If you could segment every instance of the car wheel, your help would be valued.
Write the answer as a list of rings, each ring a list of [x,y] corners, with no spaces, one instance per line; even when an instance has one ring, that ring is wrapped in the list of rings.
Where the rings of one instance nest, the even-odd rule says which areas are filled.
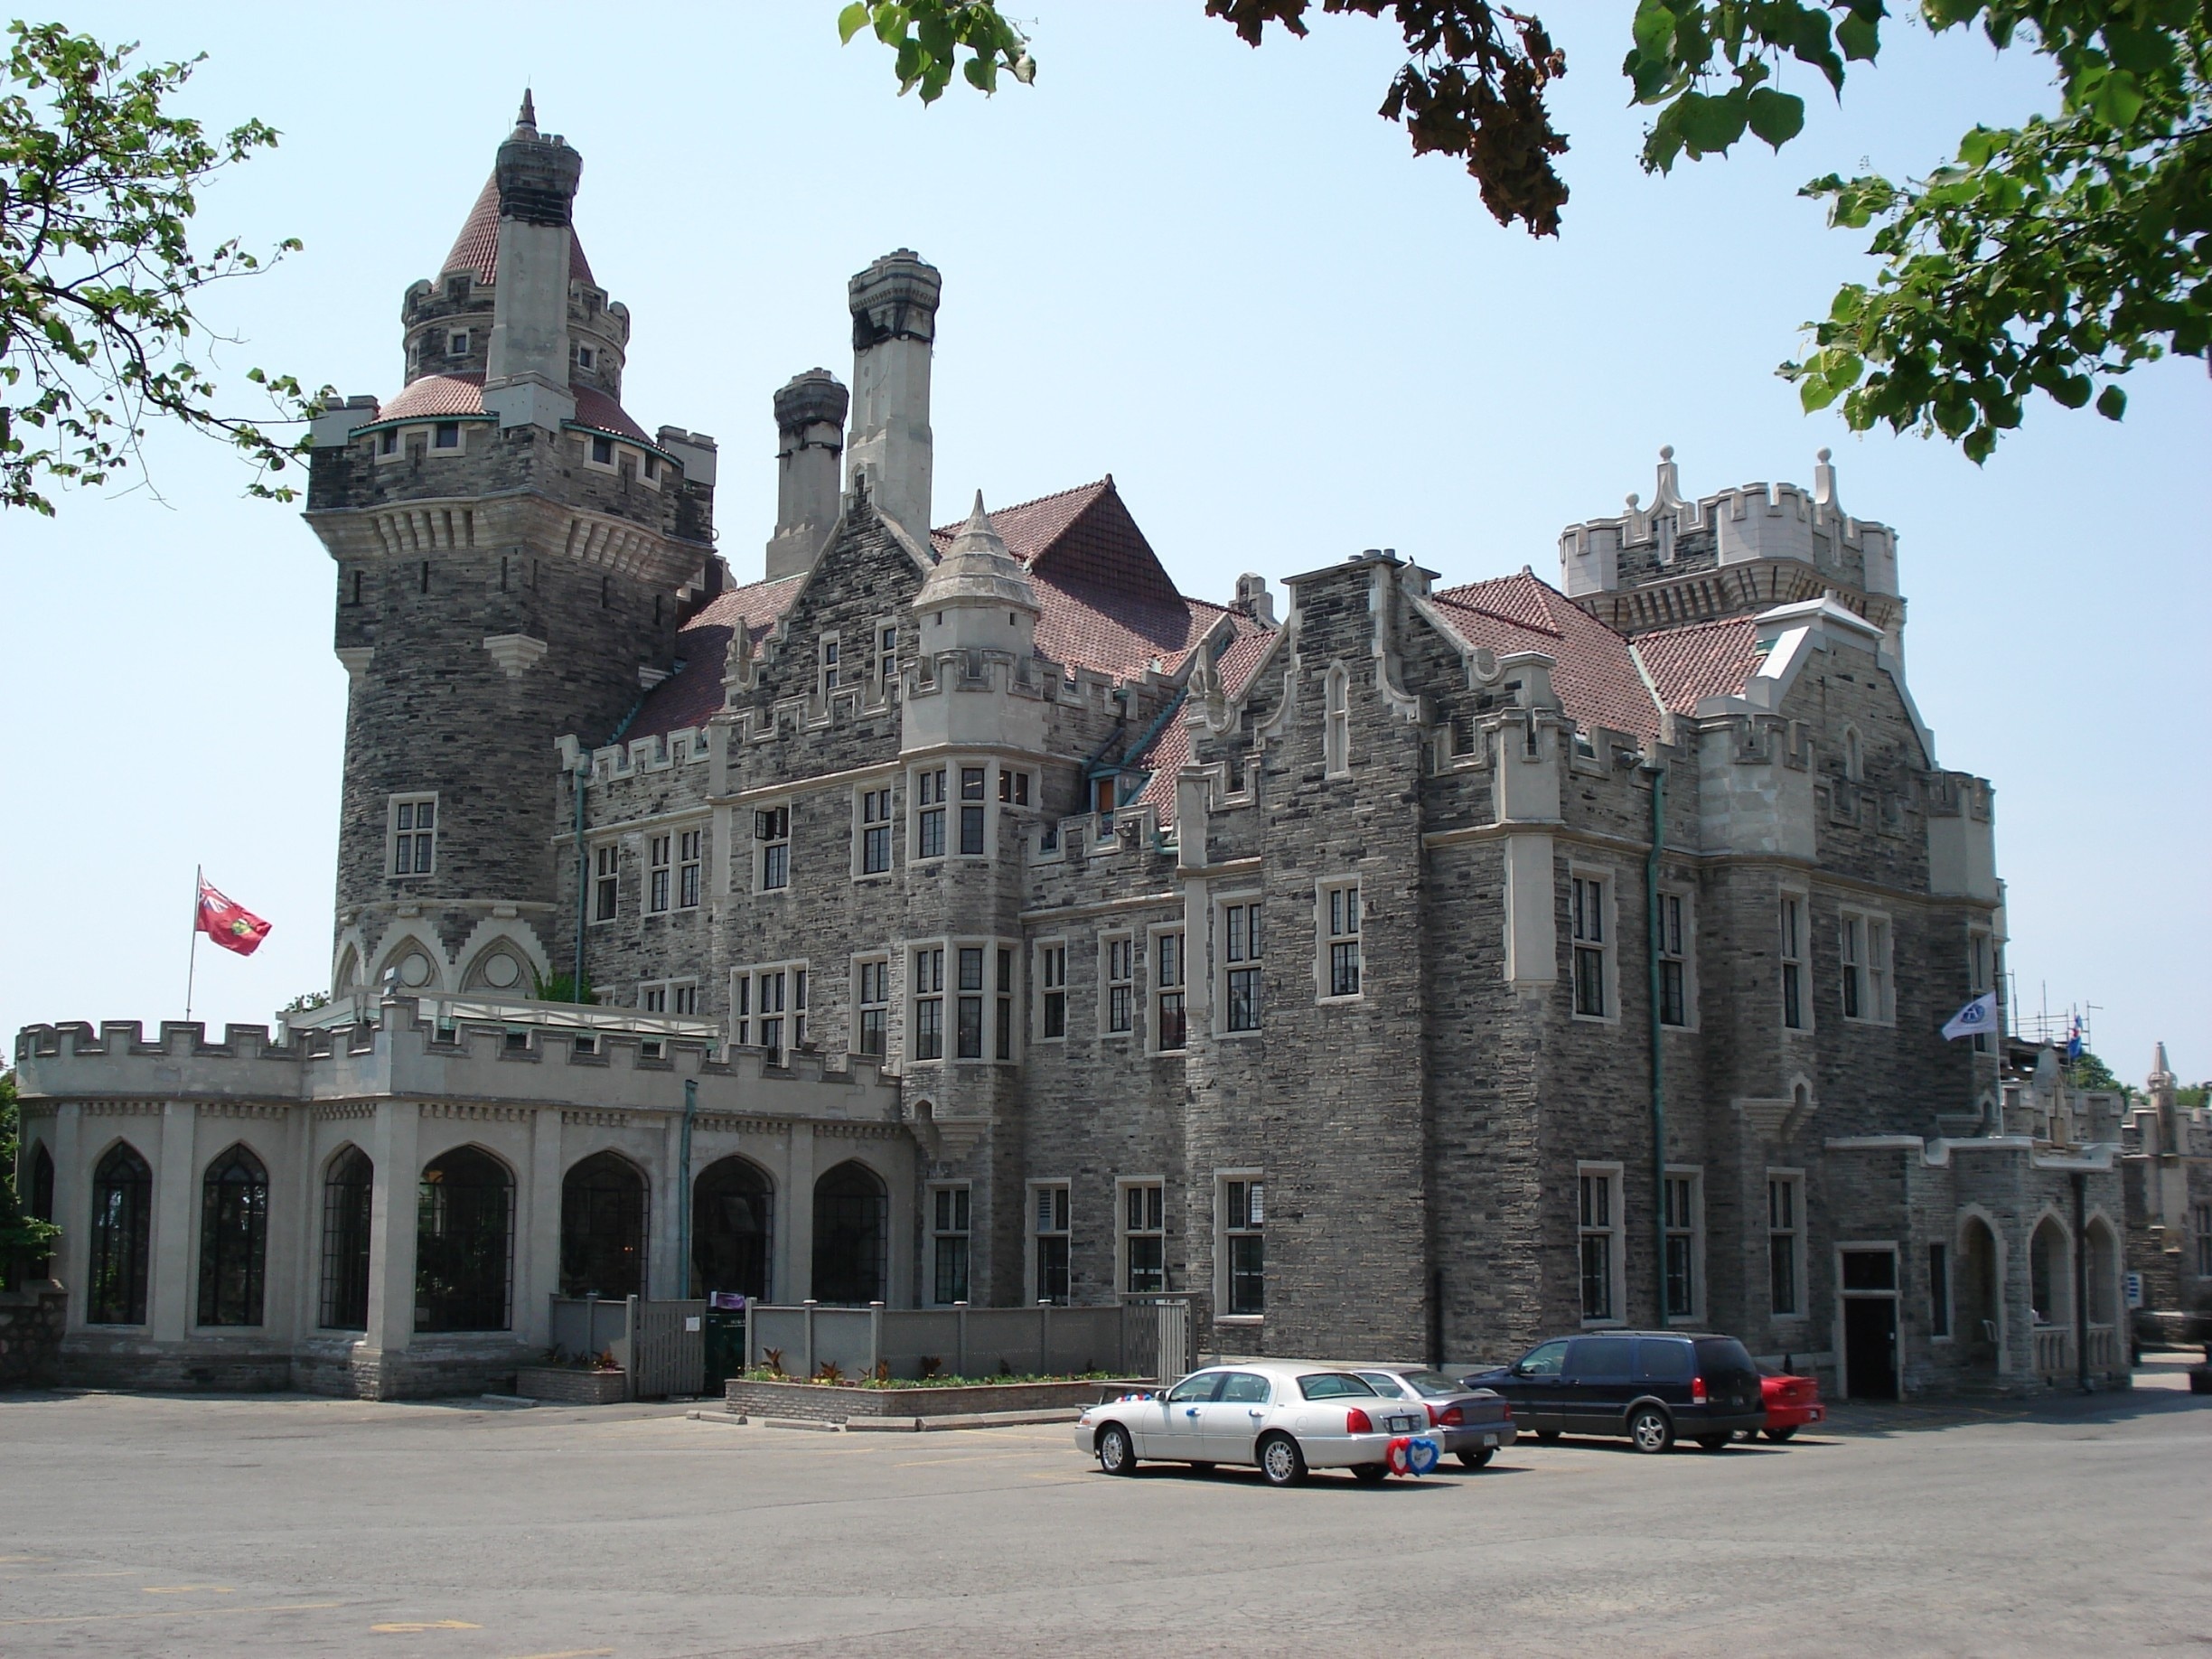
[[[1301,1452],[1295,1440],[1286,1434],[1275,1433],[1263,1439],[1258,1448],[1258,1461],[1262,1475],[1269,1484],[1278,1486],[1289,1486],[1300,1484],[1307,1478],[1307,1467]]]
[[[1468,1469],[1479,1469],[1487,1466],[1495,1457],[1495,1448],[1484,1448],[1478,1449],[1464,1451],[1457,1454],[1460,1463]]]
[[[1778,1429],[1768,1429],[1763,1431],[1768,1440],[1777,1443],[1784,1443],[1791,1439],[1797,1431],[1795,1425]]]
[[[1352,1472],[1358,1482],[1364,1485],[1380,1485],[1390,1473],[1387,1464],[1378,1463],[1354,1466]]]
[[[1561,1439],[1561,1431],[1557,1429],[1535,1430],[1535,1437],[1539,1442],[1548,1445],[1554,1444]]]
[[[1718,1452],[1727,1449],[1733,1442],[1733,1434],[1714,1434],[1696,1437],[1698,1445],[1707,1452]]]
[[[1111,1475],[1129,1475],[1134,1473],[1138,1462],[1127,1429],[1117,1424],[1109,1424],[1101,1430],[1096,1444],[1096,1456],[1102,1470]]]
[[[1216,1465],[1210,1461],[1194,1461],[1188,1466],[1194,1475],[1209,1476],[1214,1472]]]
[[[1654,1454],[1667,1452],[1673,1445],[1674,1432],[1668,1415],[1658,1407],[1646,1405],[1636,1411],[1628,1419],[1627,1432],[1636,1450],[1643,1453]]]

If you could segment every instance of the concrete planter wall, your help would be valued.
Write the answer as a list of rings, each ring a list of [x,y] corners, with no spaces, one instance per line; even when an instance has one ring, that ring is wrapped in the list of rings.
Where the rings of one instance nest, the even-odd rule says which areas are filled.
[[[788,1382],[755,1382],[734,1379],[726,1383],[727,1410],[748,1416],[839,1422],[855,1419],[933,1417],[987,1412],[1083,1407],[1139,1385],[1124,1381],[1044,1382],[935,1388],[884,1389]]]
[[[65,1324],[66,1293],[60,1285],[42,1279],[13,1290],[0,1291],[0,1386],[39,1384],[55,1380],[59,1354]]]
[[[592,1372],[566,1367],[528,1366],[517,1368],[514,1392],[522,1397],[567,1404],[589,1405],[621,1403],[628,1398],[628,1374],[623,1372]]]

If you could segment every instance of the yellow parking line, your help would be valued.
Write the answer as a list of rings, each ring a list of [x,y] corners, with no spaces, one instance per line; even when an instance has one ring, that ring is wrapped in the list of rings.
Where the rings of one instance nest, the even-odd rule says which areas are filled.
[[[603,1659],[616,1653],[612,1647],[594,1649],[563,1650],[557,1652],[517,1656],[517,1659]]]
[[[185,1584],[156,1587],[142,1587],[142,1593],[152,1594],[170,1594],[202,1592],[219,1594],[231,1594],[236,1592],[230,1586]]]
[[[222,1607],[195,1609],[178,1608],[124,1614],[95,1614],[0,1619],[0,1627],[55,1625],[70,1623],[105,1622],[183,1618],[220,1614],[235,1615],[303,1610],[324,1610],[344,1607],[345,1601],[316,1603],[284,1604],[256,1607]]]
[[[391,1622],[373,1624],[369,1627],[374,1634],[417,1634],[436,1630],[470,1630],[483,1628],[478,1625],[449,1618],[441,1620],[418,1622]]]

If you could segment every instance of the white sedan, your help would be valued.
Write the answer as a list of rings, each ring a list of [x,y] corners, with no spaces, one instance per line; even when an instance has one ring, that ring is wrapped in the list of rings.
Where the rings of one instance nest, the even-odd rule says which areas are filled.
[[[1074,1431],[1075,1445],[1110,1474],[1129,1475],[1141,1459],[1185,1462],[1202,1471],[1222,1463],[1256,1465],[1271,1486],[1298,1485],[1311,1468],[1348,1468],[1363,1482],[1378,1482],[1392,1471],[1392,1442],[1424,1435],[1429,1425],[1426,1411],[1414,1402],[1385,1400],[1357,1374],[1330,1367],[1275,1360],[1209,1367],[1187,1375],[1167,1391],[1101,1403],[1084,1411]],[[1431,1463],[1437,1451],[1431,1439],[1423,1455]]]

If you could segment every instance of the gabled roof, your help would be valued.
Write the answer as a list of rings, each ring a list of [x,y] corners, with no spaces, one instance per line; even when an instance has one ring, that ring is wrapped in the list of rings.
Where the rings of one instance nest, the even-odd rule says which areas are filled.
[[[1111,474],[1092,483],[990,511],[991,521],[1012,555],[1036,576],[1046,576],[1065,586],[1104,586],[1170,608],[1182,597],[1120,495]],[[961,527],[949,525],[931,532],[939,555],[948,551]]]
[[[684,666],[648,692],[623,736],[624,741],[702,726],[723,708],[725,692],[723,677],[728,648],[737,627],[743,625],[756,648],[781,619],[805,584],[803,573],[727,590],[698,612],[678,633],[674,655]]]
[[[1136,801],[1153,809],[1159,824],[1176,821],[1175,783],[1178,773],[1192,759],[1192,737],[1186,708],[1178,708],[1141,752],[1127,757],[1122,764],[1151,773]],[[1228,612],[1233,633],[1213,662],[1225,697],[1233,700],[1242,692],[1276,635],[1276,630],[1265,627],[1239,613]]]
[[[495,172],[481,192],[441,268],[440,276],[468,271],[479,284],[490,285],[495,282],[499,221],[499,192]],[[570,278],[597,287],[580,242],[571,226]]]
[[[1656,736],[1659,710],[1636,668],[1626,638],[1589,615],[1525,568],[1520,574],[1439,591],[1431,597],[1439,615],[1467,643],[1486,647],[1502,655],[1537,651],[1555,660],[1551,681],[1566,712],[1580,725],[1603,726],[1646,737]]]
[[[1760,654],[1757,619],[1745,616],[1638,635],[1633,646],[1665,708],[1679,714],[1692,714],[1701,698],[1739,695]]]
[[[484,376],[479,371],[421,375],[378,410],[377,422],[485,415],[482,391]],[[573,384],[569,389],[576,402],[576,423],[580,426],[651,445],[654,443],[614,398],[594,388]]]

